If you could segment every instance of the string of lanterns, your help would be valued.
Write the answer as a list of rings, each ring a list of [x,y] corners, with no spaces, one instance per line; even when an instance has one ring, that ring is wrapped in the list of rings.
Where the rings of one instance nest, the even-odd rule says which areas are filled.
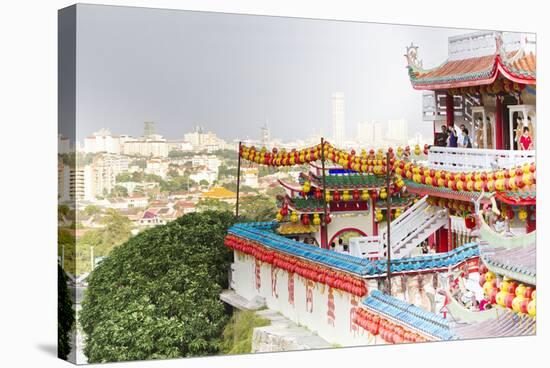
[[[225,239],[224,243],[227,247],[252,256],[262,262],[268,263],[292,273],[295,273],[307,279],[350,293],[350,294],[362,297],[367,294],[367,289],[363,280],[345,273],[333,270],[322,266],[316,263],[304,261],[292,256],[275,251],[259,245],[258,243],[229,234]]]
[[[495,304],[512,310],[517,313],[524,314],[534,317],[536,316],[536,290],[534,287],[522,284],[505,277],[498,283],[497,278],[493,272],[487,270],[486,265],[480,265],[480,277],[479,282],[483,289],[486,300],[491,304]]]
[[[357,309],[353,318],[354,323],[366,330],[373,335],[379,335],[385,341],[394,344],[399,343],[424,342],[428,340],[419,334],[409,330],[400,325],[383,318],[376,314],[364,309]]]
[[[398,147],[395,153],[391,146],[387,151],[390,156],[390,169],[403,179],[407,179],[417,183],[435,187],[447,188],[454,191],[511,191],[520,190],[536,183],[536,163],[526,164],[515,168],[482,172],[450,172],[443,170],[436,170],[408,161],[412,155],[419,156],[423,153],[427,155],[429,146],[425,145],[423,150],[417,145],[412,152],[408,145],[405,149]],[[275,148],[270,152],[264,147],[258,150],[254,147],[241,145],[239,154],[243,159],[263,165],[276,166],[291,166],[309,163],[320,159],[322,150],[326,159],[346,168],[361,173],[367,173],[377,175],[385,175],[387,168],[387,163],[383,149],[362,151],[358,154],[354,149],[349,152],[336,148],[326,141],[323,146],[319,144],[315,146],[289,152]]]

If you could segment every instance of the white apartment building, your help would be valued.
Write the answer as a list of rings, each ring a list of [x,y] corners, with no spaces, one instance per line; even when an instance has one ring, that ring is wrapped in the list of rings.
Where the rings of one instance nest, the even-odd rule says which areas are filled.
[[[212,171],[207,169],[190,175],[190,179],[197,183],[199,183],[203,180],[207,181],[210,184],[217,180],[218,176],[218,172],[216,171]]]
[[[71,168],[70,173],[69,191],[70,199],[74,201],[89,201],[94,198],[92,185],[93,179],[92,181],[93,174],[91,165],[87,165],[83,167]]]
[[[146,174],[150,174],[159,176],[164,179],[167,175],[169,168],[169,161],[165,159],[155,158],[156,159],[151,159],[147,160],[146,167],[144,171]]]
[[[243,168],[241,169],[243,177],[243,185],[248,186],[253,188],[257,188],[259,187],[258,178],[258,168],[256,167],[252,167],[248,168]]]
[[[203,132],[202,127],[196,127],[194,131],[184,135],[184,140],[192,145],[194,150],[201,150],[205,149],[209,152],[213,152],[213,151],[226,148],[226,142],[218,137],[212,132]]]
[[[121,140],[119,136],[112,135],[109,130],[103,128],[89,136],[85,138],[84,143],[84,153],[98,153],[102,152],[116,154],[120,154],[122,150],[121,149]]]
[[[123,146],[123,152],[125,155],[134,156],[157,157],[168,157],[168,144],[166,140],[160,135],[152,135],[147,138],[128,138],[124,141]]]
[[[58,160],[58,198],[60,202],[67,202],[71,200],[70,193],[70,177],[71,171],[69,166],[65,164],[60,160]]]
[[[209,170],[213,171],[218,172],[218,169],[221,164],[221,160],[215,156],[211,155],[196,155],[192,157],[192,167],[194,168],[204,166],[208,168]]]
[[[345,105],[344,94],[341,92],[337,92],[332,94],[332,114],[333,136],[334,144],[337,146],[342,146],[345,140]]]

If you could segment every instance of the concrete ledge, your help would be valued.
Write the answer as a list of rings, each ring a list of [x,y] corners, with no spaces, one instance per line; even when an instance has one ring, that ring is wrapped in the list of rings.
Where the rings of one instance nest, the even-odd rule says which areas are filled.
[[[249,310],[253,311],[265,308],[266,306],[265,299],[258,296],[251,300],[249,300],[240,295],[233,290],[228,289],[223,291],[220,295],[220,299],[224,302],[240,310]]]

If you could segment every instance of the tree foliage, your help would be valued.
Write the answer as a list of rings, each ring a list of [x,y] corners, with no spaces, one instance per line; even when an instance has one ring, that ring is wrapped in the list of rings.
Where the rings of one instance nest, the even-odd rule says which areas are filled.
[[[232,315],[223,332],[222,353],[227,354],[242,354],[251,353],[252,347],[252,338],[254,328],[259,327],[266,326],[270,324],[269,320],[258,316],[254,311],[237,311]]]
[[[70,340],[71,334],[75,321],[75,312],[72,306],[72,302],[70,297],[69,290],[67,285],[68,279],[64,271],[60,265],[58,265],[58,357],[62,359],[66,360],[71,350]]]
[[[227,271],[232,253],[222,244],[229,226],[233,225],[234,217],[230,212],[207,211],[185,215],[165,225],[152,228],[139,234],[115,249],[91,274],[88,280],[89,284],[80,316],[80,321],[86,336],[84,351],[90,363],[209,355],[219,353],[222,331],[228,318],[225,306],[219,299],[219,294],[227,285]]]

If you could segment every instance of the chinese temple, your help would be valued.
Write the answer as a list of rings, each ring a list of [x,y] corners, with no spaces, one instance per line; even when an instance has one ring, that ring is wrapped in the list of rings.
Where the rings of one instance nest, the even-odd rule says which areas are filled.
[[[415,45],[407,48],[408,71],[413,87],[446,97],[444,125],[467,124],[478,139],[472,148],[431,146],[378,149],[343,150],[323,140],[315,146],[290,150],[239,145],[239,160],[245,164],[278,167],[298,167],[303,169],[296,182],[278,181],[285,193],[277,197],[277,215],[273,222],[239,223],[229,229],[225,244],[235,253],[230,275],[230,291],[242,301],[262,300],[264,305],[314,332],[330,343],[346,346],[431,341],[534,334],[536,326],[536,172],[534,144],[527,150],[521,149],[515,133],[525,127],[535,140],[535,55],[528,51],[529,41],[491,32],[482,32],[449,39],[449,59],[438,68],[423,70]],[[453,105],[458,100],[476,102],[466,112]],[[254,303],[238,303],[243,308]],[[442,122],[434,118],[434,127]],[[226,292],[224,300],[231,304]]]

